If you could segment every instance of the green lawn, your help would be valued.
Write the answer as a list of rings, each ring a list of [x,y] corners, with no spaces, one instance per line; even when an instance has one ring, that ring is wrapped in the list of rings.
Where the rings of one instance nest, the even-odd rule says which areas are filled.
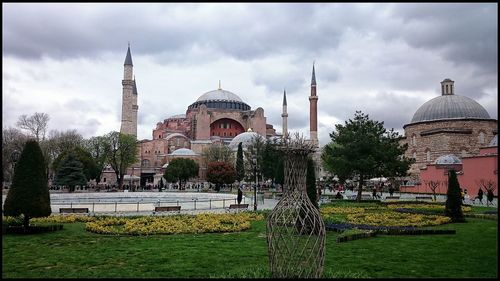
[[[251,230],[238,233],[140,236],[107,236],[85,232],[83,223],[65,224],[63,230],[51,233],[32,235],[2,235],[2,278],[109,278],[126,277],[130,278],[167,277],[259,277],[268,276],[268,266],[265,221],[253,222]],[[443,229],[455,229],[457,233],[452,235],[392,236],[380,235],[370,238],[340,243],[336,243],[336,237],[340,234],[333,232],[327,232],[325,267],[325,277],[371,278],[394,277],[447,277],[451,278],[482,277],[494,278],[498,276],[497,265],[498,258],[497,229],[498,221],[468,218],[466,223],[441,225],[434,228]]]

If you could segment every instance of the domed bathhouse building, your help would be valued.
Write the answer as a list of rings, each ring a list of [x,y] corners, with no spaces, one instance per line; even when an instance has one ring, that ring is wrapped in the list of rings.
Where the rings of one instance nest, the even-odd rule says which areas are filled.
[[[424,184],[433,178],[443,178],[443,173],[454,166],[459,165],[458,173],[460,184],[466,186],[473,191],[477,191],[481,179],[497,180],[498,169],[496,163],[497,155],[497,146],[496,142],[498,130],[498,121],[490,116],[483,106],[470,98],[455,94],[454,80],[446,79],[441,82],[441,96],[431,99],[418,108],[411,121],[403,126],[405,135],[401,142],[409,144],[405,155],[416,160],[410,169],[410,175],[415,181],[416,185],[420,185],[422,190],[426,189]],[[406,191],[411,191],[410,187]]]
[[[411,121],[403,126],[405,137],[404,142],[408,143],[408,149],[405,156],[416,159],[415,163],[410,169],[411,174],[418,175],[421,169],[425,169],[426,165],[433,163],[439,157],[446,154],[452,154],[461,158],[470,156],[479,155],[479,149],[488,145],[497,133],[498,124],[496,119],[492,119],[486,110],[480,104],[468,97],[455,94],[454,80],[446,79],[441,82],[441,87],[442,95],[432,99],[423,104],[415,113]]]

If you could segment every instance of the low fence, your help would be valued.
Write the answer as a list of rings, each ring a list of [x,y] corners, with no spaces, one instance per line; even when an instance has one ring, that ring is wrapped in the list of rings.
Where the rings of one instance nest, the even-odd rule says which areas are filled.
[[[236,198],[218,199],[199,199],[195,198],[190,200],[160,201],[162,200],[144,202],[146,201],[124,202],[120,201],[110,202],[63,202],[58,202],[55,200],[51,201],[52,212],[57,213],[59,212],[59,208],[88,208],[90,213],[128,212],[154,212],[155,207],[174,206],[181,206],[181,210],[186,210],[190,211],[195,210],[203,210],[222,209],[229,208],[230,205],[238,203]],[[245,204],[246,203],[253,204],[253,197],[243,197],[241,203]],[[263,197],[257,196],[258,202],[263,203]]]

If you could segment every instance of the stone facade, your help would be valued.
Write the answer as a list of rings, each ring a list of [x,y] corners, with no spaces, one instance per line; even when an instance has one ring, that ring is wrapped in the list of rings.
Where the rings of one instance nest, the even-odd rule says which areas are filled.
[[[497,132],[498,126],[496,120],[465,120],[449,120],[425,122],[405,125],[405,138],[401,139],[400,144],[408,143],[408,148],[404,156],[411,158],[415,158],[416,162],[411,166],[410,173],[414,175],[418,175],[420,169],[425,168],[426,165],[431,164],[441,155],[449,154],[453,154],[459,157],[465,157],[479,155],[479,149],[489,143]]]

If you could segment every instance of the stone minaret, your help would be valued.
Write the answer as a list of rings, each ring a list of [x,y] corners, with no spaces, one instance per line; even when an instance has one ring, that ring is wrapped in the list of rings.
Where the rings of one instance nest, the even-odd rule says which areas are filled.
[[[287,90],[284,90],[283,101],[283,108],[281,116],[282,116],[283,120],[283,125],[282,134],[284,139],[288,137],[287,119],[288,116],[287,111],[286,91]]]
[[[120,133],[129,134],[133,135],[137,138],[137,114],[138,110],[137,99],[137,90],[135,80],[135,76],[133,80],[133,65],[130,50],[130,44],[129,44],[126,57],[124,64],[124,78],[122,81],[123,90],[122,99],[122,117]]]
[[[313,64],[312,76],[311,85],[311,95],[309,96],[310,106],[310,138],[311,142],[315,144],[316,146],[318,145],[317,124],[317,104],[318,98],[316,94],[316,84],[315,73],[314,62]]]

